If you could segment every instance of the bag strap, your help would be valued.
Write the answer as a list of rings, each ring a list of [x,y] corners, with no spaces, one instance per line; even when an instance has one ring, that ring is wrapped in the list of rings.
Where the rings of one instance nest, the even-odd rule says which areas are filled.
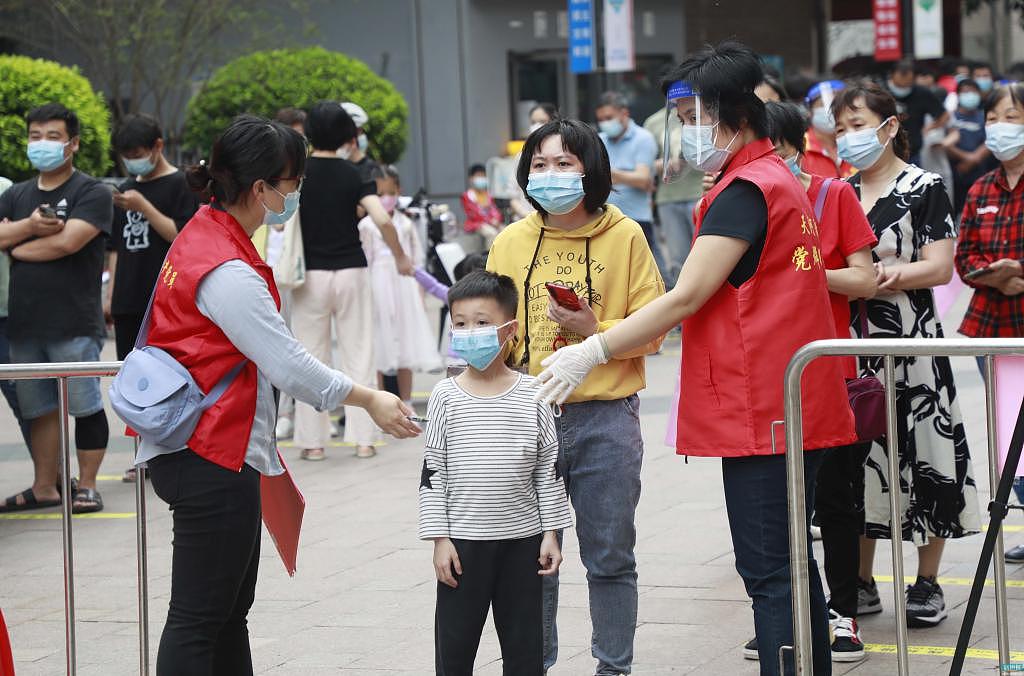
[[[221,379],[203,398],[199,405],[200,410],[205,410],[213,406],[225,392],[248,362],[248,358],[244,358],[221,378]]]
[[[163,273],[163,268],[169,256],[169,251],[164,260],[150,296],[136,340],[134,345],[135,349],[139,349],[147,344],[150,328],[151,312],[157,289],[159,285],[160,277],[159,275]]]
[[[830,186],[834,180],[833,178],[825,178],[821,188],[817,196],[814,207],[815,220],[820,222],[825,202]]]

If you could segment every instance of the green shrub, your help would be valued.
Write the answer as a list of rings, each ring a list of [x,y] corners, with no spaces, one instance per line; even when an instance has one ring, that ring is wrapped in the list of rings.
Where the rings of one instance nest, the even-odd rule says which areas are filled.
[[[88,174],[103,176],[111,166],[109,154],[110,144],[109,112],[102,96],[93,89],[89,81],[74,68],[69,68],[55,62],[21,56],[0,55],[0,174],[17,181],[26,179],[35,173],[26,156],[27,135],[24,118],[29,111],[43,104],[54,102],[60,103],[76,113],[81,121],[80,148],[75,159],[75,166]]]
[[[185,145],[205,155],[218,135],[237,114],[248,113],[270,118],[282,107],[309,108],[319,100],[352,101],[363,107],[368,115],[367,134],[370,140],[370,154],[379,161],[392,163],[400,158],[406,146],[408,108],[406,102],[389,81],[376,75],[363,62],[342,54],[316,47],[303,49],[286,49],[257,52],[235,59],[216,71],[188,106],[185,129]]]

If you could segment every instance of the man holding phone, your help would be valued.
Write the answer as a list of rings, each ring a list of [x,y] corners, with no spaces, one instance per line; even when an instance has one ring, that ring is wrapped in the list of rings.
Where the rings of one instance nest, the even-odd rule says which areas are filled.
[[[99,361],[105,333],[101,302],[101,283],[105,245],[103,235],[109,235],[112,215],[111,191],[94,178],[74,169],[73,158],[79,147],[79,117],[59,103],[49,103],[30,112],[26,118],[28,137],[27,156],[39,175],[15,185],[0,196],[0,247],[10,255],[11,263],[7,330],[12,363],[43,363]],[[55,380],[21,380],[15,386],[22,416],[30,421],[34,485],[0,503],[0,513],[60,505],[58,471],[59,419]],[[73,496],[72,510],[77,513],[100,511],[104,505],[96,487],[96,477],[106,449],[109,433],[98,378],[75,378],[68,381],[70,415],[75,417],[75,434],[80,480]]]

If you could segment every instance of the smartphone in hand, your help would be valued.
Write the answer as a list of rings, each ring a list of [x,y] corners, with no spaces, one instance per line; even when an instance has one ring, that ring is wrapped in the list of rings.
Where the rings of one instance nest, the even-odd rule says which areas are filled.
[[[564,285],[550,282],[545,284],[549,293],[558,305],[571,311],[576,311],[580,310],[582,306],[576,293],[570,288]]]
[[[973,280],[994,272],[993,268],[987,266],[982,268],[976,269],[969,272],[964,275],[964,280]]]
[[[47,218],[58,218],[56,210],[48,204],[39,205],[38,209],[41,215]]]

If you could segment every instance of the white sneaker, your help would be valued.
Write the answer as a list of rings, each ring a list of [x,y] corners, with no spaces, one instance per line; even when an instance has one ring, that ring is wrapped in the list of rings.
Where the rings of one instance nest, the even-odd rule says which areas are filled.
[[[821,528],[815,525],[811,525],[809,529],[811,534],[812,540],[818,541],[822,540],[822,535]]]
[[[276,438],[280,439],[291,438],[293,434],[293,420],[289,417],[282,416],[278,418],[275,429]]]
[[[330,435],[333,439],[333,437],[338,437],[339,435],[339,430],[337,425],[332,422],[331,424],[330,422]]]
[[[833,610],[829,608],[829,621],[831,633],[831,657],[833,662],[853,662],[862,660],[865,656],[864,644],[861,639],[856,619],[841,616]]]

